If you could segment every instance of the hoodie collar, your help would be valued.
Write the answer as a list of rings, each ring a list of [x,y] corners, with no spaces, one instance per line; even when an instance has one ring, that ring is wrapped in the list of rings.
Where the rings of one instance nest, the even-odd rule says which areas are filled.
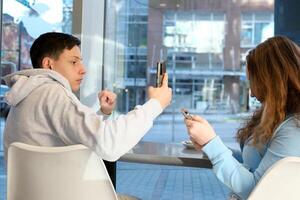
[[[65,78],[60,74],[52,70],[46,69],[27,69],[29,70],[24,70],[11,74],[8,75],[3,78],[7,85],[11,88],[9,92],[6,93],[5,98],[6,102],[11,106],[15,106],[31,93],[32,91],[41,85],[45,83],[56,81],[68,90],[71,91],[71,88],[69,83],[66,78]]]

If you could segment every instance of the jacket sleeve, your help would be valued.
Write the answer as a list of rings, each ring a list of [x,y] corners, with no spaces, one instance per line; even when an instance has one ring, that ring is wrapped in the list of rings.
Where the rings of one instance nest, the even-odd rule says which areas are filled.
[[[110,115],[104,114],[101,110],[100,108],[97,112],[98,115],[103,117],[103,120],[107,120],[107,119],[111,118],[112,114],[112,112]]]
[[[263,175],[274,163],[283,158],[289,156],[300,156],[300,150],[299,146],[300,138],[299,134],[295,134],[295,132],[300,132],[293,126],[286,125],[278,128],[273,137],[267,149],[265,154],[262,158],[257,168],[252,172],[247,169],[244,165],[240,163],[232,156],[232,152],[226,147],[219,137],[216,137],[206,145],[204,146],[203,151],[207,154],[213,165],[213,170],[220,181],[229,187],[233,192],[237,194],[245,200]],[[246,155],[251,156],[250,153]]]
[[[51,97],[52,101],[59,102],[51,108],[49,107],[47,112],[51,112],[53,126],[58,137],[67,145],[76,144],[82,144],[88,147],[97,153],[102,158],[109,161],[114,161],[127,152],[136,145],[152,126],[154,119],[163,111],[160,104],[156,99],[151,99],[141,106],[138,106],[133,110],[124,115],[120,115],[115,119],[107,119],[103,116],[99,115],[94,111],[88,107],[81,104],[77,98],[71,93],[65,93],[69,91],[57,92]]]

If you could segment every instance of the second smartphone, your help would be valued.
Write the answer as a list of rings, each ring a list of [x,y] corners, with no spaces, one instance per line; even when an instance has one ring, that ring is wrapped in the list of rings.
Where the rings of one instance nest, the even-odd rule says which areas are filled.
[[[156,78],[156,87],[161,87],[163,78],[163,74],[166,73],[166,64],[164,60],[163,62],[159,62],[157,63]]]

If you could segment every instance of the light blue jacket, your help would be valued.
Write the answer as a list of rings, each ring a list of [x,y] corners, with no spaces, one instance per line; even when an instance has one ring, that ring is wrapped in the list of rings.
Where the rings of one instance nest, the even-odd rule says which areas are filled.
[[[208,144],[204,146],[203,151],[207,154],[213,165],[213,169],[219,180],[229,187],[233,192],[239,195],[242,199],[246,199],[257,183],[263,175],[274,163],[283,158],[289,156],[300,156],[300,126],[296,123],[300,124],[294,117],[290,117],[283,122],[276,130],[272,138],[265,146],[260,149],[256,148],[250,144],[245,144],[242,154],[243,159],[243,163],[238,162],[232,155],[231,150],[227,148],[218,136],[211,140]]]

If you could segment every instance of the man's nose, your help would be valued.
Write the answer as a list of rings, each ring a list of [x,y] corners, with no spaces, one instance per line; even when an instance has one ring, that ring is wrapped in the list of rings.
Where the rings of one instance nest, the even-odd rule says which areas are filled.
[[[84,75],[86,72],[84,65],[82,65],[80,72],[80,74]]]

